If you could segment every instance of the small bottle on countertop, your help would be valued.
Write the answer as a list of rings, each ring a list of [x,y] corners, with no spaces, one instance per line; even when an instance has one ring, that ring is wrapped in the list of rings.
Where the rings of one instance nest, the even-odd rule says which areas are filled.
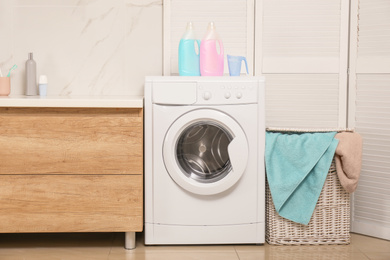
[[[36,63],[33,59],[33,53],[29,53],[29,58],[26,62],[26,84],[27,82],[26,89],[26,95],[30,96],[34,96],[38,94],[37,92],[36,77]]]
[[[42,96],[46,96],[47,94],[47,83],[48,85],[47,76],[45,75],[40,75],[39,80],[39,95]]]

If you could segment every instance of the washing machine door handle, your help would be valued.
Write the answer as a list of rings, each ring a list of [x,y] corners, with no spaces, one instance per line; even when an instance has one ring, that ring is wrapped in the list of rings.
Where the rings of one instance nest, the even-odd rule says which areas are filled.
[[[228,146],[228,151],[233,173],[237,175],[237,174],[241,176],[244,172],[246,168],[248,160],[248,145],[245,136],[239,135],[232,140]]]

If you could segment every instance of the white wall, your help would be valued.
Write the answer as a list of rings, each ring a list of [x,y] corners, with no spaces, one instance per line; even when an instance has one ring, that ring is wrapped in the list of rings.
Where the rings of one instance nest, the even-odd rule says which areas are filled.
[[[162,0],[0,0],[0,66],[4,75],[13,64],[17,64],[19,68],[12,74],[11,83],[11,95],[25,94],[25,63],[29,52],[34,52],[34,58],[37,63],[37,78],[41,74],[47,75],[49,83],[48,95],[143,95],[144,75],[162,75]]]

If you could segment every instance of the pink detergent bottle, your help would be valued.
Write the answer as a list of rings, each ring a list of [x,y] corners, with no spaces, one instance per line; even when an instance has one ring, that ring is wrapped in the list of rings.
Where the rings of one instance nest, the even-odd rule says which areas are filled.
[[[202,39],[200,47],[200,70],[201,76],[222,76],[224,69],[224,51],[222,42],[218,36],[215,29],[214,23],[210,22],[208,26],[206,34],[204,38]]]

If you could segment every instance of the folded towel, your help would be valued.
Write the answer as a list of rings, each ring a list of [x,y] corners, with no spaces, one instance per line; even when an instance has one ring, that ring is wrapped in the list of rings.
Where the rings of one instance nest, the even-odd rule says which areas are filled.
[[[360,175],[362,160],[362,137],[357,133],[353,133],[344,132],[336,134],[335,138],[339,140],[339,143],[336,149],[335,159],[337,174],[341,185],[350,193],[354,192],[357,187],[358,180]]]
[[[288,133],[266,132],[266,144],[265,157],[267,178],[275,208],[279,215],[292,221],[307,225],[310,220],[329,170],[338,142],[334,137],[337,132],[321,133]]]

